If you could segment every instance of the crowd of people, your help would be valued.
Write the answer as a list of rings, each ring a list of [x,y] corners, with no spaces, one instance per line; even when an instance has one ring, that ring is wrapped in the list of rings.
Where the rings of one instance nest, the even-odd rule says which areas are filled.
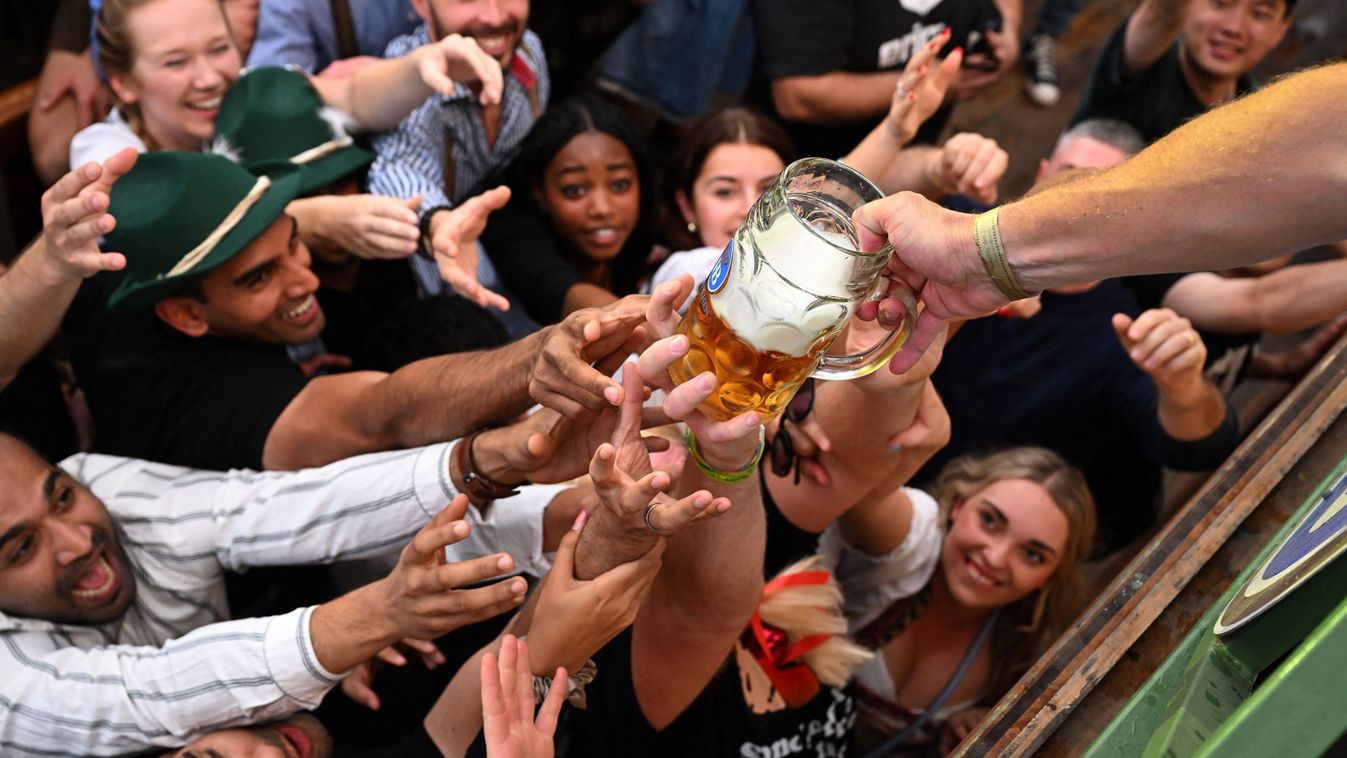
[[[1248,75],[1286,34],[1295,0],[1142,0],[1109,39],[1074,116],[1023,198],[997,206],[1010,155],[992,138],[946,129],[952,109],[1004,77],[1021,77],[1035,103],[1059,100],[1055,45],[1079,0],[1049,0],[1021,42],[1021,0],[941,0],[614,4],[531,30],[529,0],[64,0],[31,117],[31,155],[44,182],[41,232],[0,276],[0,752],[6,755],[339,756],[916,756],[949,754],[1090,600],[1092,565],[1136,544],[1162,520],[1163,470],[1213,470],[1241,441],[1233,389],[1242,377],[1298,377],[1347,329],[1347,256],[1293,263],[1292,253],[1347,238],[1342,124],[1347,65],[1324,66],[1261,89]],[[805,381],[778,417],[751,410],[727,419],[708,410],[723,378],[707,371],[676,384],[669,373],[695,350],[679,322],[743,222],[797,156],[833,157],[888,195],[855,213],[857,253],[893,246],[885,275],[918,295],[919,312],[877,291],[836,338],[834,353],[858,353],[905,321],[912,335],[887,369],[851,381]],[[1264,350],[1263,333],[1301,335],[1289,351]]]

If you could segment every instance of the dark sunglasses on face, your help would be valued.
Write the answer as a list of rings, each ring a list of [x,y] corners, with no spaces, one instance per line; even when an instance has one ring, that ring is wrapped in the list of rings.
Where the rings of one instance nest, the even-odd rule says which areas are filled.
[[[770,445],[770,467],[773,474],[779,477],[784,477],[793,470],[793,484],[798,485],[800,481],[800,461],[785,425],[788,421],[798,424],[811,412],[814,401],[814,380],[811,376],[805,380],[782,414],[782,422]]]

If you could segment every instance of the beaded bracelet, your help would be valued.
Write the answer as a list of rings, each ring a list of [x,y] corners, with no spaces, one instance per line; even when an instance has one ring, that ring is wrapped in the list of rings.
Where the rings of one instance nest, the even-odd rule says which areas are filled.
[[[999,207],[978,215],[974,223],[974,239],[977,250],[987,272],[1000,291],[1009,299],[1013,301],[1030,297],[1017,282],[1010,268],[999,231],[998,221]]]
[[[728,484],[738,483],[745,480],[754,475],[765,449],[765,430],[760,425],[759,432],[759,441],[755,452],[748,463],[741,468],[729,471],[721,470],[710,465],[702,456],[697,446],[695,438],[690,428],[685,431],[685,439],[693,461],[704,476],[713,481]]]

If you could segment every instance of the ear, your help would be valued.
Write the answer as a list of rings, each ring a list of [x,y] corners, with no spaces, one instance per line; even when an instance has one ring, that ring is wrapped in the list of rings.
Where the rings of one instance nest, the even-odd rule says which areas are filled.
[[[175,296],[162,299],[155,306],[154,310],[159,319],[171,327],[190,337],[198,338],[206,335],[209,330],[204,304],[192,298],[180,296]]]
[[[432,21],[431,12],[429,6],[430,0],[411,0],[412,8],[421,19],[429,25]]]
[[[1050,162],[1046,159],[1040,159],[1034,182],[1036,184],[1046,178],[1049,172]]]
[[[690,223],[695,221],[695,215],[693,207],[686,193],[681,189],[675,191],[675,200],[680,213],[683,217],[684,221]]]
[[[110,87],[120,102],[129,105],[135,104],[138,100],[138,93],[135,88],[131,85],[128,74],[108,73],[108,82]]]
[[[952,524],[958,517],[966,503],[966,498],[958,498],[953,501],[949,514],[949,524]]]

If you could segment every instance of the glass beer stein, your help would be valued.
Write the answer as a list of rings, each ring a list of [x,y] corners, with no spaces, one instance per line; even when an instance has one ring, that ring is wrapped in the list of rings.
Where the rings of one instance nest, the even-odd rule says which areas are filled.
[[[677,330],[690,340],[689,354],[669,368],[672,379],[680,384],[708,370],[716,373],[720,387],[700,408],[720,421],[748,411],[757,411],[765,420],[781,412],[805,378],[849,379],[867,375],[882,366],[898,351],[910,332],[911,317],[862,354],[830,356],[827,351],[862,301],[881,296],[882,274],[893,248],[867,253],[859,251],[859,239],[851,219],[854,210],[884,195],[861,174],[835,161],[810,157],[792,163],[756,202],[699,289]],[[917,313],[912,292],[898,282],[896,295],[904,300],[909,314]]]

